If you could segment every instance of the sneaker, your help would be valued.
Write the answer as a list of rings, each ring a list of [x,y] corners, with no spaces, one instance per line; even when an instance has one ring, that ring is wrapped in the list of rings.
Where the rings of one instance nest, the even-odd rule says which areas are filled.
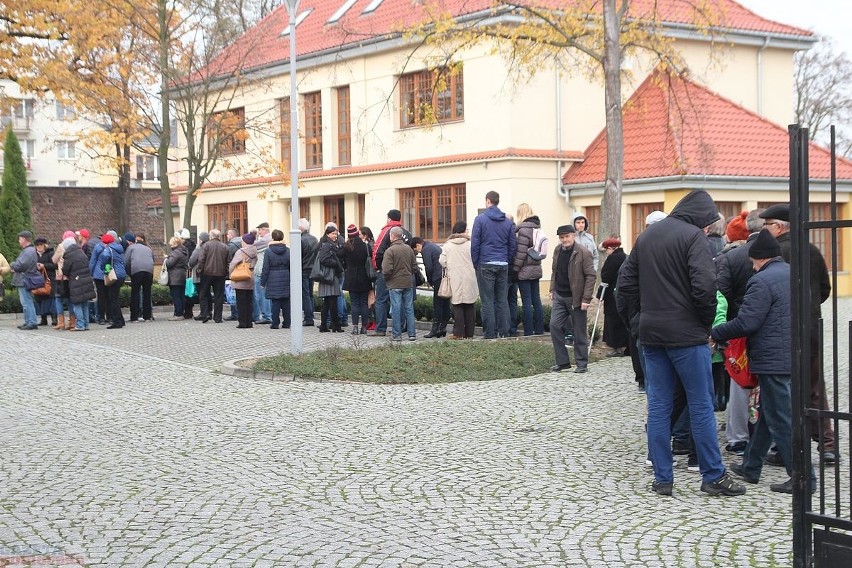
[[[673,482],[660,482],[654,481],[651,486],[651,489],[654,493],[665,496],[672,496],[673,490]]]
[[[646,459],[645,463],[645,467],[649,468],[653,468],[653,463],[650,459]],[[672,464],[672,468],[676,467],[678,463],[678,459],[673,459]]]
[[[747,442],[741,441],[743,442],[728,443],[725,447],[725,451],[739,456],[742,456],[747,445]]]
[[[700,472],[700,467],[697,456],[689,456],[687,463],[687,470],[690,472]]]
[[[401,336],[392,336],[391,339],[394,342],[401,342],[402,340]]]
[[[792,477],[783,483],[771,484],[769,489],[774,492],[789,494],[792,494],[793,490],[793,486]],[[814,485],[811,489],[809,493],[814,494],[816,490],[815,482]]]
[[[409,336],[408,339],[410,341],[414,341],[416,340],[416,336]]]
[[[746,488],[742,485],[735,483],[726,472],[721,478],[713,482],[702,482],[700,489],[701,491],[714,496],[738,496],[746,494]]]
[[[783,461],[779,453],[775,452],[771,452],[766,455],[765,462],[768,465],[779,467],[784,467]]]
[[[822,453],[822,461],[827,465],[833,465],[839,460],[836,453],[830,450],[827,450]]]
[[[378,337],[382,337],[386,336],[386,332],[382,332],[373,330],[369,330],[367,334],[369,336]]]
[[[757,484],[759,480],[746,474],[741,463],[732,463],[729,468],[734,474],[741,478],[748,483],[753,484]]]

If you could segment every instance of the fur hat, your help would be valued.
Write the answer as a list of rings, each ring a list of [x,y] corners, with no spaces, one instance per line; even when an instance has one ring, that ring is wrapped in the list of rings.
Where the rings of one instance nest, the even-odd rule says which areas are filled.
[[[728,224],[726,230],[726,235],[729,242],[739,241],[747,239],[750,233],[746,225],[746,219],[748,215],[748,211],[742,211],[740,214],[732,218]]]
[[[762,229],[751,245],[749,252],[749,257],[755,259],[767,259],[781,256],[781,249],[779,243],[771,233],[766,229]]]
[[[602,248],[606,249],[613,248],[617,248],[621,246],[621,241],[617,238],[612,237],[603,241]]]

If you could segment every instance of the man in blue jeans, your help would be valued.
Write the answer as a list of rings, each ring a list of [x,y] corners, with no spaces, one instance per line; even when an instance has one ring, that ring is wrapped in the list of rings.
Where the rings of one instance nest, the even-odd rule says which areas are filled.
[[[789,476],[792,476],[792,415],[791,392],[791,358],[789,352],[791,341],[791,309],[790,266],[783,261],[780,244],[767,229],[763,229],[752,242],[748,253],[756,273],[748,280],[746,292],[736,318],[712,329],[712,339],[719,342],[740,337],[747,337],[750,372],[758,376],[761,409],[754,432],[744,451],[742,464],[732,464],[731,470],[749,483],[758,483],[767,451],[773,441]],[[770,485],[771,491],[792,494],[793,486],[792,477],[785,482]],[[812,468],[809,480],[811,491],[815,491],[816,481]]]
[[[476,272],[481,304],[481,311],[484,339],[490,339],[509,336],[508,283],[508,268],[514,257],[517,242],[513,223],[498,207],[500,197],[496,191],[488,191],[485,200],[486,210],[475,218],[471,234],[471,256]]]
[[[390,244],[390,230],[398,226],[402,231],[402,241],[409,245],[413,237],[401,224],[401,212],[396,209],[390,209],[387,215],[387,222],[377,236],[372,254],[373,265],[377,272],[377,278],[375,284],[375,308],[376,326],[375,330],[368,332],[368,336],[386,336],[388,309],[390,302],[388,288],[382,269],[384,255]]]
[[[34,300],[31,292],[25,286],[25,276],[38,274],[38,255],[32,244],[33,236],[31,232],[26,230],[18,233],[18,241],[22,250],[16,260],[9,264],[13,273],[11,285],[18,288],[19,297],[24,317],[24,324],[17,326],[22,330],[38,330]]]
[[[713,495],[737,496],[745,494],[745,487],[732,481],[722,462],[713,407],[714,389],[711,367],[711,354],[708,342],[716,308],[715,266],[707,243],[706,230],[719,218],[715,204],[707,191],[697,190],[689,193],[676,205],[668,217],[649,226],[639,236],[619,275],[617,287],[623,299],[639,317],[639,336],[645,359],[649,450],[655,477],[651,489],[654,493],[670,496],[673,490],[671,419],[675,381],[680,377],[686,394],[695,448],[702,477],[701,491]]]
[[[310,227],[310,222],[305,218],[300,218],[298,224],[301,235],[302,275],[302,288],[303,320],[302,326],[314,327],[314,315],[313,282],[309,277],[319,249],[319,244],[318,239],[309,233]]]
[[[392,317],[392,340],[396,342],[401,341],[402,325],[404,319],[410,342],[414,341],[416,337],[415,318],[414,314],[413,301],[414,290],[411,285],[414,271],[416,267],[416,257],[414,252],[404,241],[402,237],[403,231],[402,227],[393,227],[389,232],[390,244],[383,257],[382,270],[383,276],[388,288]]]

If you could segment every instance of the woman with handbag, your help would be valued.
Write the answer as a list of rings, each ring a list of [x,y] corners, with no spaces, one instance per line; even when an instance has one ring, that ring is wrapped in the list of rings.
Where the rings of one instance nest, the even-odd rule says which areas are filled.
[[[119,329],[125,327],[125,320],[121,309],[119,292],[126,278],[124,247],[117,241],[115,231],[109,231],[102,237],[101,241],[104,246],[97,259],[97,263],[102,274],[106,297],[106,319],[111,323],[106,329]]]
[[[50,325],[54,327],[57,325],[54,295],[56,288],[56,265],[53,261],[53,257],[54,249],[48,246],[46,237],[38,237],[35,241],[35,248],[38,255],[38,259],[37,268],[45,273],[46,277],[53,284],[49,295],[34,296],[37,312],[41,319],[38,325],[43,326],[48,325],[47,319],[49,315],[51,320]]]
[[[325,277],[318,280],[318,293],[323,299],[321,314],[321,323],[319,327],[319,332],[343,332],[338,314],[338,298],[341,294],[339,277],[343,274],[343,267],[338,257],[339,246],[337,246],[338,234],[336,227],[330,226],[325,229],[326,240],[322,244],[318,252],[316,261]],[[330,320],[331,328],[326,326]]]
[[[164,265],[167,269],[168,277],[168,285],[170,290],[174,308],[173,315],[168,321],[182,321],[184,318],[184,311],[185,307],[184,302],[187,274],[188,262],[188,254],[181,238],[174,235],[169,241],[170,251],[169,255],[164,261]]]
[[[479,295],[476,273],[472,261],[470,236],[466,233],[467,225],[465,221],[458,221],[453,227],[453,232],[443,246],[443,250],[439,258],[439,262],[446,271],[445,278],[449,278],[450,288],[452,292],[451,301],[453,308],[453,334],[451,338],[456,340],[473,337],[475,328],[475,303]]]
[[[241,248],[234,255],[229,265],[229,273],[232,285],[236,295],[236,302],[238,314],[238,323],[237,328],[252,328],[254,282],[253,271],[258,258],[257,250],[254,245],[255,237],[253,233],[247,233],[242,236]]]

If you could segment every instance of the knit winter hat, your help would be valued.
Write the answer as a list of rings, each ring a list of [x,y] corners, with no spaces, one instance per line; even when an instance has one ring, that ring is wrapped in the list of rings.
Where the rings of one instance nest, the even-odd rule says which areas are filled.
[[[106,245],[110,244],[115,242],[115,239],[111,234],[107,233],[108,234],[104,234],[101,238],[101,242]]]
[[[254,234],[249,232],[249,233],[244,234],[242,237],[243,242],[244,242],[249,245],[250,245],[254,244],[255,240],[255,238]]]
[[[755,259],[767,259],[781,256],[781,249],[779,243],[771,233],[766,229],[762,229],[751,245],[749,252],[749,257]]]
[[[198,237],[201,242],[205,242],[209,241],[210,237],[208,232],[204,231],[203,231],[199,233]]]
[[[728,224],[726,230],[726,235],[729,242],[739,241],[747,239],[750,233],[746,225],[746,219],[748,215],[748,211],[742,211],[740,214],[732,218]]]
[[[67,230],[63,233],[62,238],[63,242],[66,239],[70,238],[74,239],[75,235],[74,231],[68,230]]]
[[[353,224],[349,224],[347,228],[347,234],[349,238],[353,238],[358,236],[359,231],[357,227]]]

